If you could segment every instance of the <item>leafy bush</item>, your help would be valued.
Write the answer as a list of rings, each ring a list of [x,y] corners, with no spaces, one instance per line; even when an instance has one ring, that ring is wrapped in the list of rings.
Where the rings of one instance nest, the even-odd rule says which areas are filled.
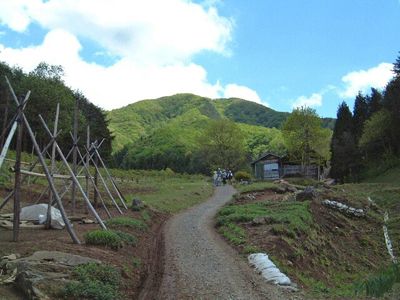
[[[129,217],[115,217],[117,218],[112,218],[106,221],[107,226],[112,227],[110,228],[127,227],[143,230],[147,229],[147,226],[143,221],[139,220]]]
[[[234,176],[237,181],[250,181],[251,177],[251,175],[247,172],[243,171],[239,171],[237,172],[236,172]]]
[[[10,180],[11,175],[9,170],[3,166],[0,170],[0,187],[4,187]]]
[[[73,271],[73,277],[76,281],[69,282],[63,290],[63,295],[68,298],[79,299],[111,300],[120,298],[118,291],[121,278],[119,271],[113,267],[95,263],[88,263],[88,264],[77,266]]]

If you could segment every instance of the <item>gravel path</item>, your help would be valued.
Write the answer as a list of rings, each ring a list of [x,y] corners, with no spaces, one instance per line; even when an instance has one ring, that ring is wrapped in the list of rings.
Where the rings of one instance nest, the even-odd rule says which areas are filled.
[[[206,202],[173,217],[165,226],[165,267],[158,299],[289,299],[297,297],[275,286],[265,283],[257,273],[249,267],[243,258],[242,258],[214,232],[214,217],[219,208],[230,200],[235,191],[231,186],[217,187],[213,196]]]

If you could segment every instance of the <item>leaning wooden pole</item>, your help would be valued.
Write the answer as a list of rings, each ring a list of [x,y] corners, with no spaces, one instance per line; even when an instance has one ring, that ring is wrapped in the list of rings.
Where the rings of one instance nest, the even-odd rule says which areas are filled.
[[[116,192],[120,200],[125,209],[128,209],[122,196],[120,193],[119,189],[117,187],[115,182],[109,172],[96,147],[94,147],[96,154],[102,166],[106,172],[107,175],[112,184],[112,185]]]
[[[73,128],[73,147],[72,170],[74,174],[75,175],[76,175],[77,169],[77,146],[78,126],[78,101],[79,100],[75,99],[74,111]],[[73,180],[72,185],[71,195],[72,207],[72,214],[74,214],[76,209],[76,184]]]
[[[12,198],[14,194],[14,190],[12,190],[3,200],[3,201],[0,205],[0,210],[6,205],[8,201]],[[53,141],[54,140],[51,140],[42,151],[42,156],[46,152],[48,148],[52,145]],[[35,167],[40,161],[38,157],[37,160],[30,166],[29,171],[32,171]],[[24,183],[27,178],[30,176],[24,175],[21,181],[21,183]],[[61,130],[57,133],[57,137],[60,134]]]
[[[38,155],[40,163],[41,163],[52,191],[56,198],[57,204],[68,232],[70,235],[74,243],[81,244],[71,225],[69,219],[68,219],[63,206],[60,198],[58,194],[52,178],[51,176],[45,160],[43,156],[39,146],[34,136],[34,134],[26,117],[22,111],[22,119],[34,146],[37,155]],[[18,104],[18,100],[12,87],[7,77],[6,78],[7,83],[13,96],[14,101]]]
[[[89,154],[86,159],[86,162],[84,161],[83,157],[81,157],[83,165],[86,163],[85,170],[86,168],[86,194],[89,199],[90,199],[89,193],[90,193],[89,179],[90,175],[89,171],[90,161]],[[90,127],[88,124],[87,128],[86,145],[87,148],[91,147],[90,146]],[[87,214],[88,210],[87,206],[85,206],[85,207],[85,211]],[[97,207],[95,206],[94,206],[95,208]],[[79,148],[78,151],[79,153]]]
[[[6,130],[8,118],[9,102],[9,95],[6,91],[5,93],[5,98],[6,100],[4,112],[3,127],[3,132],[7,131]],[[5,135],[2,134],[0,144],[1,149],[4,145],[4,139]]]
[[[16,122],[17,122],[17,130],[16,153],[16,160],[14,168],[15,169],[14,196],[14,205],[13,228],[13,240],[14,242],[18,241],[19,230],[20,218],[20,213],[21,191],[21,155],[22,149],[23,127],[22,119],[23,105],[23,101],[24,100],[20,99],[18,109],[18,114]],[[29,96],[28,92],[27,99]]]
[[[105,203],[98,188],[94,183],[94,178],[91,176],[90,175],[89,165],[85,164],[84,163],[84,167],[88,175],[88,179],[90,179],[96,192],[97,192],[100,199],[102,203],[104,209],[109,217],[110,219],[112,216]],[[85,160],[84,155],[83,157],[79,149],[78,150],[78,154],[82,162],[86,161]],[[89,155],[86,156],[89,157]]]
[[[53,194],[50,190],[49,193],[48,206],[47,213],[45,229],[50,229],[51,227],[51,214],[53,198]],[[53,177],[56,167],[55,159],[56,153],[55,143],[53,143],[51,155],[51,174]],[[59,103],[57,103],[55,119],[54,124],[53,132],[53,136],[55,136],[57,132],[58,128],[59,112],[60,107]]]
[[[97,173],[105,188],[107,193],[111,200],[114,205],[117,209],[120,214],[123,214],[122,210],[120,208],[116,202],[113,196],[108,187],[106,182],[101,174],[97,165],[93,158],[91,156],[91,159],[92,163],[95,168],[96,172]],[[87,153],[91,153],[87,150],[86,149]]]
[[[69,165],[62,151],[57,142],[56,140],[54,143],[59,156],[63,162],[74,183],[81,193],[92,214],[93,214],[96,219],[101,227],[106,230],[107,230],[107,228],[102,220],[90,202],[90,201],[86,196],[86,194],[79,182],[73,171]],[[39,117],[46,131],[49,135],[52,138],[52,134],[49,129],[47,125],[41,115],[39,115]]]

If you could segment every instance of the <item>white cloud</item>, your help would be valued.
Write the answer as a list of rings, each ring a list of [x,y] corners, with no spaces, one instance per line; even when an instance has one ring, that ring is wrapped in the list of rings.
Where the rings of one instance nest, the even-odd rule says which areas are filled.
[[[229,95],[259,102],[260,98],[254,90],[233,83],[222,87],[218,82],[210,83],[207,78],[207,72],[203,67],[192,62],[191,57],[202,51],[211,51],[224,55],[229,55],[228,43],[231,39],[234,23],[230,19],[220,16],[212,1],[203,6],[187,0],[148,0],[144,1],[122,0],[83,0],[14,0],[12,1],[0,1],[0,22],[15,31],[23,32],[29,29],[29,24],[34,21],[48,31],[42,44],[21,48],[12,48],[0,44],[0,60],[19,66],[28,72],[34,69],[40,62],[45,61],[50,64],[63,65],[65,72],[65,83],[75,89],[79,89],[94,103],[106,109],[116,108],[139,100],[164,96],[182,92],[189,92],[212,98],[216,98]],[[112,66],[105,66],[84,61],[79,53],[83,49],[82,38],[94,41],[102,47],[100,52],[98,48],[93,56],[105,55],[119,58]]]
[[[142,62],[152,62],[167,63],[184,60],[201,51],[208,50],[224,54],[228,54],[227,44],[230,40],[233,26],[232,20],[219,15],[217,9],[213,6],[204,7],[186,0],[147,0],[143,1],[123,0],[52,0],[44,2],[40,0],[14,0],[12,1],[0,1],[0,21],[16,31],[25,31],[29,24],[34,21],[49,30],[61,28],[70,32],[79,38],[83,37],[95,41],[115,55],[132,58]]]
[[[302,106],[313,107],[317,107],[322,105],[322,100],[323,96],[322,93],[313,93],[310,97],[302,96],[298,97],[294,102],[293,101],[292,108],[297,108]]]
[[[356,96],[359,91],[366,93],[368,89],[372,87],[380,89],[384,88],[393,76],[394,75],[392,71],[393,65],[389,63],[382,63],[377,66],[366,70],[353,71],[349,73],[342,77],[342,80],[345,84],[345,90],[338,94],[343,98],[352,98]]]
[[[245,86],[243,86],[235,84],[227,84],[224,89],[223,92],[223,97],[228,98],[239,98],[259,103],[261,103],[261,100],[257,92]],[[263,104],[267,105],[266,103]]]

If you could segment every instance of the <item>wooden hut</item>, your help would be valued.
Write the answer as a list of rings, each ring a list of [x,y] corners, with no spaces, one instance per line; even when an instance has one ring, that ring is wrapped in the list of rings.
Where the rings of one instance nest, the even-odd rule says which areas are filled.
[[[289,161],[287,157],[282,157],[278,155],[271,153],[265,153],[256,160],[251,163],[254,177],[257,179],[266,180],[271,180],[278,179],[283,177],[292,176],[301,176],[313,178],[318,179],[318,166],[316,165],[303,166],[297,163]]]
[[[281,177],[280,174],[281,157],[277,155],[270,153],[265,153],[260,157],[256,160],[251,163],[253,171],[254,176],[258,179],[277,179]]]

